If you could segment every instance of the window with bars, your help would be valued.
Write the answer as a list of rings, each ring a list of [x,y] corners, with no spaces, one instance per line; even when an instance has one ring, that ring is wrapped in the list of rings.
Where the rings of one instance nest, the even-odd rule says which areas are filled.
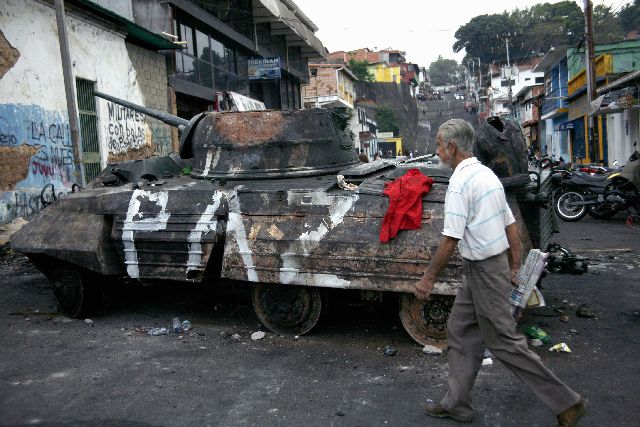
[[[84,185],[94,179],[101,172],[101,166],[100,147],[98,133],[98,127],[95,96],[94,95],[94,81],[77,78],[76,83],[77,98],[80,123],[80,134],[82,154],[82,165],[84,173]]]

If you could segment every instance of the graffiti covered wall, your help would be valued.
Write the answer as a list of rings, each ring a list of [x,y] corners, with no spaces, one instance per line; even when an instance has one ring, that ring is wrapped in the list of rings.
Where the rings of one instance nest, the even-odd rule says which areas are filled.
[[[28,219],[41,210],[40,193],[45,184],[53,183],[58,194],[65,194],[77,180],[74,174],[74,160],[70,134],[54,8],[50,5],[33,0],[2,0],[4,10],[0,14],[0,121],[0,225],[21,216]],[[163,55],[124,42],[124,36],[104,22],[94,23],[87,17],[76,16],[72,11],[67,17],[68,34],[74,77],[93,81],[95,89],[138,104],[167,110],[167,79]],[[144,115],[100,99],[96,104],[101,165],[105,167],[108,162],[143,158],[155,155],[165,155],[174,150],[176,142],[167,126]]]

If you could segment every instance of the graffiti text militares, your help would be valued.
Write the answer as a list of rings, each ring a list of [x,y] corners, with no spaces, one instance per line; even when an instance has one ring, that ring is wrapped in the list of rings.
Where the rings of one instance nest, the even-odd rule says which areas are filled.
[[[107,125],[107,142],[109,152],[113,154],[121,154],[131,150],[139,149],[143,147],[147,144],[145,136],[145,115],[125,107],[109,102],[107,104],[109,121]]]

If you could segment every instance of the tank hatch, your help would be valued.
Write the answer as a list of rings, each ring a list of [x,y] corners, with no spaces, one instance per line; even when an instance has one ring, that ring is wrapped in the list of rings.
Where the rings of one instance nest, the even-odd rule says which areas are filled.
[[[310,110],[234,112],[206,114],[197,124],[190,137],[191,151],[193,158],[192,177],[204,179],[231,179],[235,180],[265,178],[285,178],[331,174],[336,173],[345,168],[359,163],[352,141],[345,134],[340,128],[331,111],[320,109],[308,109]]]

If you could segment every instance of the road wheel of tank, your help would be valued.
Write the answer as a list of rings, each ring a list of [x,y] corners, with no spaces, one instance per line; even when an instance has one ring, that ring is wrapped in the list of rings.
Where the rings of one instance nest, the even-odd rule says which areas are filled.
[[[427,301],[419,300],[412,294],[405,293],[400,296],[400,319],[403,326],[407,333],[417,342],[424,346],[434,339],[445,339],[448,318],[452,308],[455,297],[448,295],[431,295]]]
[[[57,269],[51,275],[51,282],[54,294],[58,304],[58,311],[69,317],[76,318],[81,318],[92,312],[97,307],[100,297],[98,280],[88,273],[83,271],[79,268],[70,266],[65,266]]]
[[[254,310],[261,323],[272,332],[281,335],[301,335],[310,331],[319,320],[323,305],[321,293],[317,288],[298,286],[260,284],[255,286],[252,295]]]
[[[572,203],[578,202],[582,202],[585,200],[583,195],[574,191],[565,191],[559,195],[555,201],[555,210],[558,216],[563,220],[569,222],[574,222],[580,220],[587,212],[587,205],[572,205]]]

